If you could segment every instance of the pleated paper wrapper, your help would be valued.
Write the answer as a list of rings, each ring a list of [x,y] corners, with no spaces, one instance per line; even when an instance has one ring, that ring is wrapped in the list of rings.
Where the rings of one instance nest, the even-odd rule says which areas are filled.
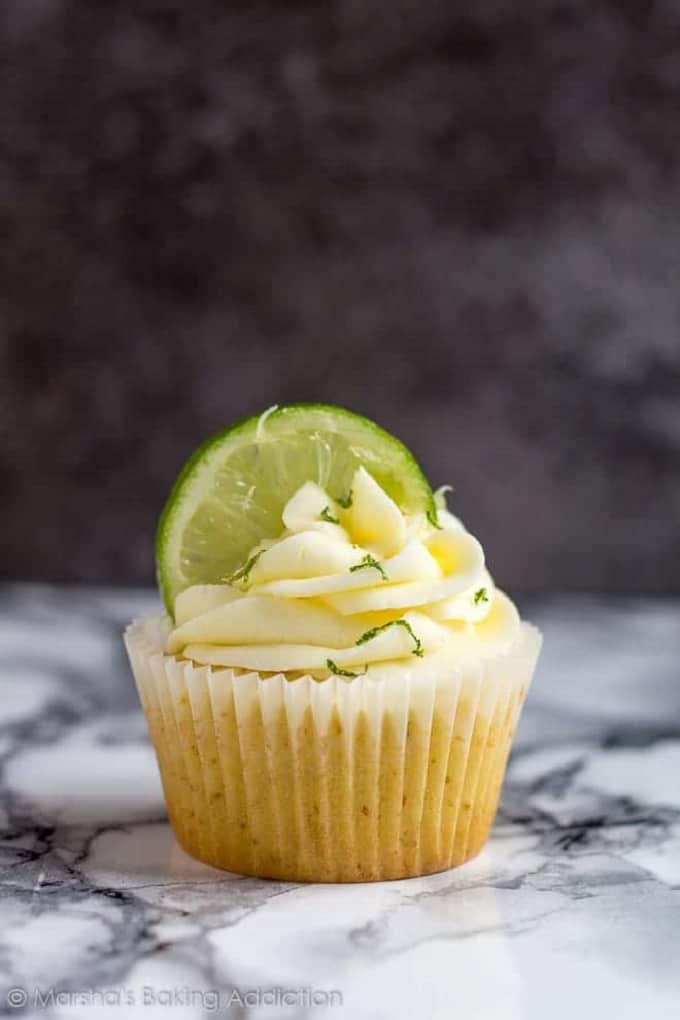
[[[178,657],[163,654],[167,625],[161,617],[136,622],[126,630],[125,641],[159,765],[169,817],[178,842],[188,853],[208,864],[237,873],[298,881],[357,882],[409,877],[440,871],[460,864],[477,854],[486,841],[496,811],[511,742],[541,646],[540,632],[525,622],[513,647],[490,659],[437,671],[404,668],[404,680],[374,680],[368,674],[348,681],[335,675],[322,681],[195,665]]]

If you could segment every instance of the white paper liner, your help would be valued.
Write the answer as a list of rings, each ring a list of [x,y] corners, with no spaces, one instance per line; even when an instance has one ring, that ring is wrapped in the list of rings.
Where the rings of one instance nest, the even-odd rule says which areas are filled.
[[[304,881],[367,881],[427,874],[463,863],[482,848],[493,822],[512,738],[541,646],[540,632],[524,622],[511,649],[474,664],[428,665],[426,660],[404,670],[403,680],[371,678],[370,673],[349,681],[333,676],[321,681],[202,666],[163,653],[167,624],[159,617],[136,622],[126,630],[125,641],[158,760],[170,820],[179,842],[191,854],[211,865],[244,874]]]

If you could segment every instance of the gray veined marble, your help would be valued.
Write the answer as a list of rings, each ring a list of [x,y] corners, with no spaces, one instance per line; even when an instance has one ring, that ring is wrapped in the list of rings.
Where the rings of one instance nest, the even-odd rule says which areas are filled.
[[[560,1020],[577,1016],[666,1020],[679,1012],[680,987],[680,607],[677,602],[558,597],[527,607],[546,632],[545,653],[525,712],[492,840],[479,858],[459,870],[422,879],[369,886],[304,886],[242,878],[212,870],[189,859],[175,844],[166,822],[158,777],[119,638],[124,622],[155,604],[147,593],[30,587],[4,588],[0,624],[2,802],[2,923],[0,927],[0,1008],[17,1015],[68,1018],[101,1016],[193,1018],[218,1014],[258,1018],[341,1017],[376,1020],[410,1017],[480,1020]]]

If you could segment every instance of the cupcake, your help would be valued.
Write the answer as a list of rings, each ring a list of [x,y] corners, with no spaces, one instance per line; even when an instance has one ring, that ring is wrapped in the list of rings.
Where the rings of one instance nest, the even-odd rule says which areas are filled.
[[[423,875],[459,865],[480,852],[494,819],[512,739],[540,650],[541,637],[492,581],[479,543],[446,507],[445,489],[433,494],[414,458],[400,442],[363,417],[322,405],[292,405],[243,421],[206,443],[184,468],[165,507],[158,530],[157,561],[165,613],[132,623],[124,637],[158,762],[171,826],[184,850],[208,864],[242,874],[298,881],[371,881]]]

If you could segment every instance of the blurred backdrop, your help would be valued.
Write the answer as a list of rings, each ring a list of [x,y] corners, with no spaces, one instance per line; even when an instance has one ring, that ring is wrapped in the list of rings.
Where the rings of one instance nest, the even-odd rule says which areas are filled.
[[[470,6],[422,0],[248,3],[201,0],[2,0],[0,122],[0,419],[2,571],[7,578],[151,583],[153,530],[159,508],[180,465],[202,437],[233,419],[290,400],[332,401],[372,416],[414,448],[434,484],[454,484],[453,508],[482,540],[498,582],[515,590],[679,591],[680,587],[680,2],[480,1]]]

